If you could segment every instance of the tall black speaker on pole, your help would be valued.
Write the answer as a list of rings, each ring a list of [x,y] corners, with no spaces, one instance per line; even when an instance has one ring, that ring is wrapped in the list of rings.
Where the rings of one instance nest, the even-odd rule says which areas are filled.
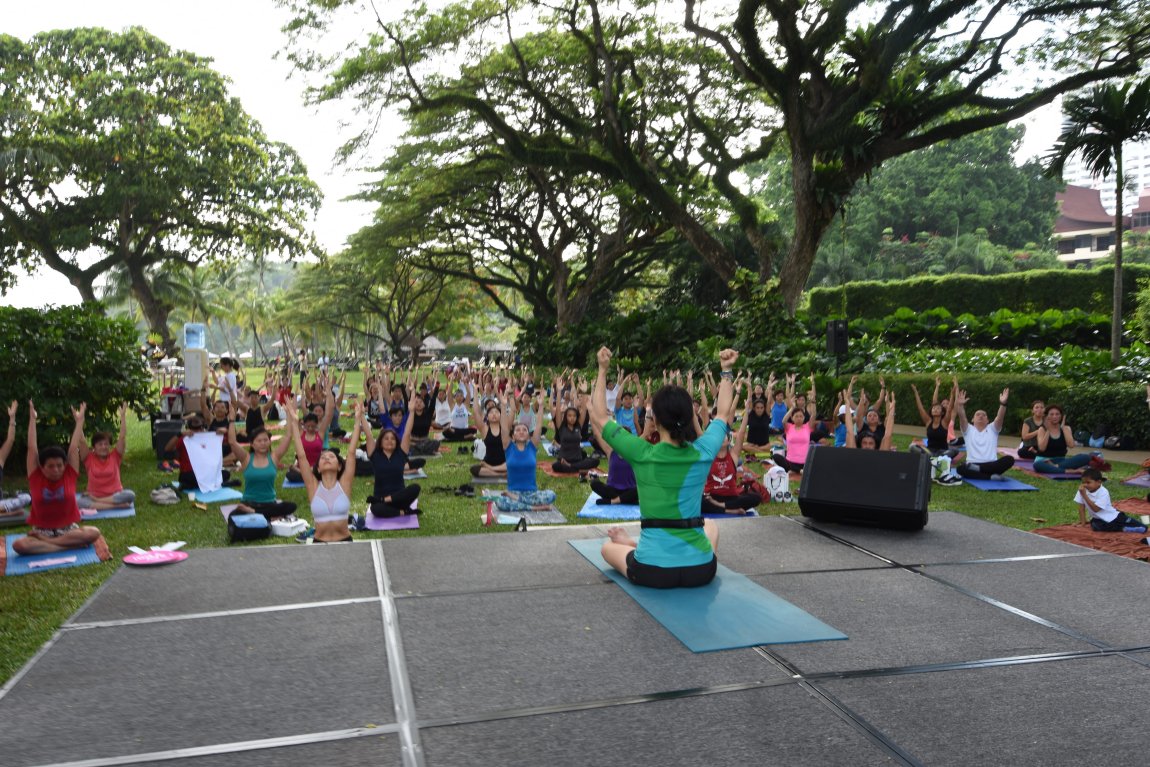
[[[848,325],[846,319],[834,319],[827,322],[826,330],[827,332],[827,353],[838,357],[844,357],[848,352]]]
[[[856,448],[837,448],[825,446],[812,446],[806,461],[799,491],[798,504],[803,515],[816,520],[906,530],[919,530],[927,524],[931,485],[931,465],[926,453],[881,451]]]

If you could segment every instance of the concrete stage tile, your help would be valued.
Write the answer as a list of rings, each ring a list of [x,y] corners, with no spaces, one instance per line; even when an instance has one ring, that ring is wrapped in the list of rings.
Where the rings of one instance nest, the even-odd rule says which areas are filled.
[[[945,662],[958,662],[1006,656],[1053,652],[1091,650],[1091,646],[964,595],[921,576],[898,568],[834,573],[809,573],[755,578],[751,579],[848,635],[848,641],[772,646],[772,650],[806,673],[830,672]]]
[[[5,767],[78,760],[293,735],[395,721],[385,652],[381,612],[378,604],[354,605],[64,632],[59,640],[0,702],[0,749]],[[68,737],[44,737],[46,724]]]
[[[319,767],[361,767],[365,765],[391,766],[398,767],[402,766],[401,745],[397,733],[303,745],[146,763],[173,767]]]
[[[188,559],[174,565],[144,568],[122,567],[105,585],[91,602],[71,619],[70,624],[302,603],[378,595],[370,545],[357,543],[352,545],[324,546],[240,547],[189,551]]]
[[[1150,681],[1150,670],[1117,657],[1110,657],[891,677],[839,680],[819,684],[924,764],[934,767],[998,767],[1002,765],[1042,765],[1048,767],[1111,764],[1147,764],[1148,741],[1140,719]]]
[[[608,581],[566,542],[571,539],[606,537],[605,528],[573,527],[556,530],[542,530],[523,535],[479,535],[382,540],[384,558],[395,594],[429,594],[543,586],[599,584]]]
[[[1081,554],[1083,548],[953,512],[930,512],[927,526],[922,531],[898,531],[818,522],[805,518],[799,518],[803,523],[817,528],[902,564],[938,563],[1053,554]]]
[[[889,567],[883,562],[796,524],[790,519],[774,516],[743,519],[723,520],[719,528],[720,534],[718,550],[720,561],[731,569],[746,575],[768,574],[792,571]]]
[[[503,767],[586,767],[590,765],[658,765],[662,767],[743,767],[747,765],[786,765],[790,767],[861,767],[891,764],[887,756],[797,685],[779,687],[465,725],[422,729],[420,734],[429,767],[471,767],[475,765],[499,765]]]
[[[936,567],[924,568],[925,572],[968,589],[991,597],[1116,647],[1150,646],[1150,623],[1147,619],[1141,595],[1150,591],[1150,566],[1142,562],[1108,554],[1093,556],[990,564],[974,566]]]
[[[450,595],[397,600],[399,623],[419,719],[424,720],[514,708],[549,705],[782,677],[783,673],[749,649],[698,654],[689,651],[612,582],[597,585],[514,592]]]

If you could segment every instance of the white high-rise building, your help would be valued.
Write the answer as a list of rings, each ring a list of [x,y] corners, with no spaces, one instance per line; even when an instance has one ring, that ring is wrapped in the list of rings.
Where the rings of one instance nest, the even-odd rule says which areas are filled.
[[[1134,209],[1143,190],[1150,188],[1150,141],[1140,143],[1128,143],[1123,147],[1126,191],[1123,197],[1123,210],[1126,215]],[[1115,212],[1115,173],[1107,177],[1095,177],[1088,171],[1079,155],[1075,154],[1066,162],[1062,179],[1068,184],[1100,190],[1102,205],[1111,215]]]

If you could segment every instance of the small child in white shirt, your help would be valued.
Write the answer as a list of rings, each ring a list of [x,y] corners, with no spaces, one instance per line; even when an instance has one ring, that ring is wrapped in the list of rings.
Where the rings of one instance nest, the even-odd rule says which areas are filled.
[[[1075,499],[1079,509],[1079,524],[1086,524],[1088,509],[1092,530],[1100,532],[1129,532],[1146,533],[1148,528],[1139,521],[1114,508],[1107,488],[1102,486],[1103,478],[1098,469],[1088,468],[1082,471],[1082,481]]]

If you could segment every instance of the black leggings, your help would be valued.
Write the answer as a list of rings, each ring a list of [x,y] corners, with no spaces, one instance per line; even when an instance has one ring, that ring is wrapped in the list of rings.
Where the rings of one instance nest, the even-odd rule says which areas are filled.
[[[785,469],[789,472],[802,473],[805,464],[790,461],[780,454],[776,453],[771,455],[771,460],[777,465]]]
[[[1099,532],[1121,532],[1125,531],[1134,532],[1146,532],[1146,526],[1142,524],[1140,520],[1131,517],[1123,512],[1119,512],[1117,517],[1110,522],[1106,522],[1098,518],[1091,518],[1090,523],[1092,530]]]
[[[185,491],[194,492],[199,490],[198,482],[194,473],[190,471],[182,471],[179,475],[179,489]],[[231,476],[230,472],[226,470],[222,472],[222,482],[226,483],[230,481]]]
[[[297,504],[292,502],[280,501],[265,503],[261,503],[242,501],[242,503],[268,519],[284,517],[294,514],[297,508]]]
[[[466,441],[474,438],[477,432],[476,428],[454,429],[449,427],[443,430],[443,441],[451,442]]]
[[[994,475],[1002,475],[1014,465],[1015,459],[1011,456],[1001,456],[997,460],[981,463],[973,463],[967,462],[959,465],[956,470],[960,476],[971,479],[989,479]]]
[[[412,509],[411,506],[419,496],[421,488],[419,484],[407,484],[403,489],[390,494],[391,502],[385,502],[381,499],[377,499],[372,496],[367,497],[372,514],[378,517],[395,517],[403,514],[418,513],[418,510]]]
[[[705,514],[714,514],[725,513],[729,510],[736,509],[748,510],[754,508],[762,503],[762,498],[758,494],[745,493],[735,496],[712,496],[709,501],[705,496],[701,502],[701,511]]]
[[[605,505],[615,499],[619,499],[620,504],[631,505],[637,505],[639,501],[637,488],[633,488],[621,490],[605,484],[598,480],[592,480],[590,483],[591,490],[600,497],[596,504]]]
[[[600,459],[591,457],[584,457],[582,459],[570,462],[563,459],[556,460],[552,465],[552,470],[557,473],[576,473],[582,471],[586,471],[598,467],[600,463]]]

